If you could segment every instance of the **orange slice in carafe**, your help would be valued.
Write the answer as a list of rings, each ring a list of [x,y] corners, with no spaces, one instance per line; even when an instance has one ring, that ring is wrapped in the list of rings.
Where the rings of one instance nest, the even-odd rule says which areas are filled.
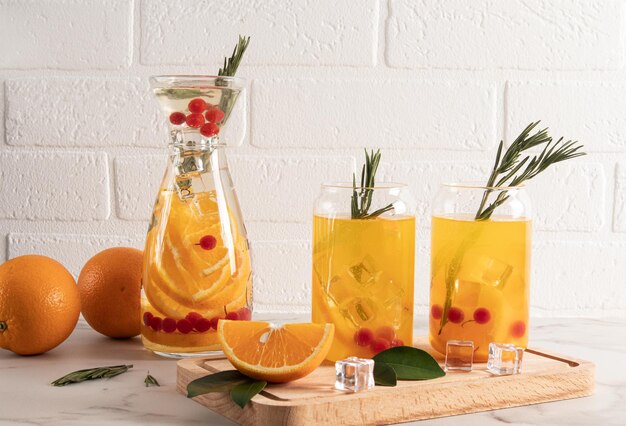
[[[250,261],[247,242],[239,237],[237,224],[233,215],[229,215],[227,222],[221,222],[215,200],[208,194],[199,194],[194,200],[182,201],[172,191],[162,195],[164,199],[159,205],[168,210],[169,215],[162,219],[168,221],[159,225],[149,233],[148,238],[159,239],[161,244],[151,244],[153,252],[146,257],[147,264],[145,284],[146,294],[155,308],[161,312],[175,318],[183,317],[191,310],[214,315],[224,314],[224,310],[235,310],[246,304],[248,286],[250,278]],[[207,246],[200,243],[207,236],[213,239],[214,244]],[[222,240],[224,235],[232,237],[227,241]],[[223,230],[222,226],[229,228]]]

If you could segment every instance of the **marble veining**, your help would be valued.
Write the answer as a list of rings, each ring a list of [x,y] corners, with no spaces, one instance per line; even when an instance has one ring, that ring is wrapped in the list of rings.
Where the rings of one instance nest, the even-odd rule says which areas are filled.
[[[175,391],[176,373],[175,361],[158,357],[144,350],[138,338],[127,340],[112,340],[98,334],[81,322],[76,330],[63,345],[44,355],[32,357],[21,357],[0,349],[0,425],[105,425],[162,424],[193,425],[234,425]],[[484,426],[510,424],[525,425],[623,425],[626,417],[626,320],[567,319],[537,319],[531,322],[531,346],[588,360],[596,363],[596,391],[592,397],[423,421],[419,425],[477,425]],[[59,377],[77,369],[131,362],[135,366],[127,373],[109,380],[101,380],[58,388],[53,387],[48,383]],[[163,386],[146,388],[143,381],[148,370]],[[306,321],[305,317],[283,316],[274,315],[270,318],[285,322]],[[422,321],[416,324],[416,334],[426,334],[426,324]]]

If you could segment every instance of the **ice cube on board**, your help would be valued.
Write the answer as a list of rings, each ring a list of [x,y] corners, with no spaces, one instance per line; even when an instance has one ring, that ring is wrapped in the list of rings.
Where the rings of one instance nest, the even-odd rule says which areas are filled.
[[[335,365],[336,369],[336,376],[335,389],[353,392],[365,391],[373,388],[375,384],[373,375],[374,367],[374,360],[355,357],[350,357],[343,360],[336,361]]]
[[[445,371],[463,371],[467,372],[472,371],[473,365],[474,345],[473,341],[467,340],[448,340],[446,346]]]
[[[490,373],[497,375],[505,375],[518,374],[520,373],[523,359],[524,349],[508,343],[490,343],[489,347],[487,368]]]

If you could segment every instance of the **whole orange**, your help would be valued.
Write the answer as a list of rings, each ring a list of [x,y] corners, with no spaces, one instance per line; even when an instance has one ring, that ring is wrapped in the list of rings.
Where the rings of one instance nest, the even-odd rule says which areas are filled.
[[[105,250],[95,255],[85,264],[78,278],[78,287],[80,294],[82,315],[92,328],[100,333],[113,338],[128,338],[140,334],[140,300],[142,269],[142,251],[133,248],[117,247]]]
[[[75,328],[80,312],[80,304],[79,293],[73,276],[59,263],[48,257],[36,255],[25,255],[10,260],[0,265],[0,346],[21,355],[33,355],[48,351],[65,341]]]

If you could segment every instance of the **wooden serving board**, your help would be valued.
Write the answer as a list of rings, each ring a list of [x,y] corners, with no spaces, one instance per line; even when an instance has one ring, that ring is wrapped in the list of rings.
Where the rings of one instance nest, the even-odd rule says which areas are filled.
[[[234,404],[226,393],[214,393],[198,396],[194,400],[221,415],[243,425],[310,425],[314,424],[367,425],[387,424],[455,415],[568,399],[592,395],[594,387],[594,366],[591,362],[532,349],[526,349],[521,375],[495,376],[486,371],[486,364],[475,364],[472,372],[449,372],[445,377],[426,381],[398,381],[397,387],[377,387],[369,392],[347,393],[334,389],[335,374],[334,363],[325,363],[307,377],[290,383],[269,385],[243,409]],[[178,361],[177,390],[186,396],[186,385],[194,379],[219,371],[233,369],[229,361],[222,356],[210,358],[195,358]],[[428,351],[443,365],[443,357],[433,352],[423,338],[419,339],[416,346]]]

